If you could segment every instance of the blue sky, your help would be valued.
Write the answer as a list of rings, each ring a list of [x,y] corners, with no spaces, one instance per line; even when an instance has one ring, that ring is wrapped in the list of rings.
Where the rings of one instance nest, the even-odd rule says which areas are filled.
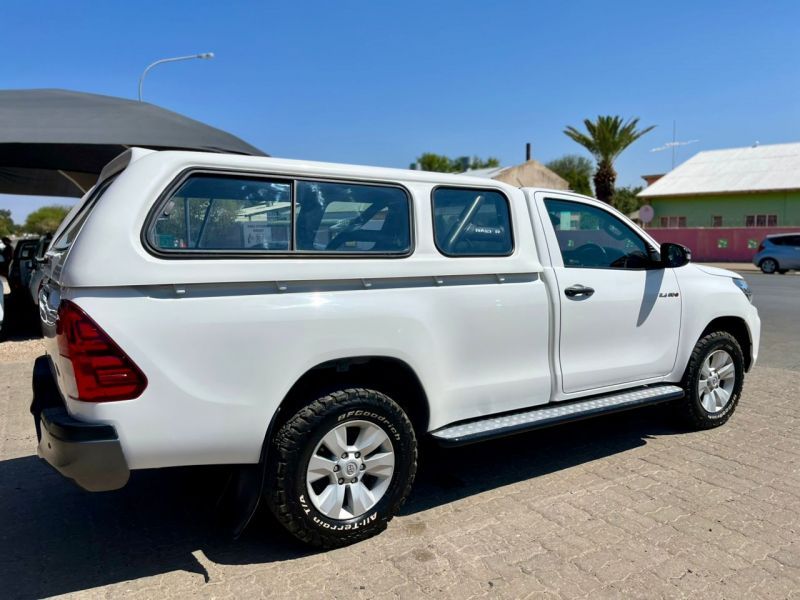
[[[216,59],[160,66],[149,74],[144,99],[227,130],[276,156],[405,167],[424,151],[499,157],[504,164],[522,162],[525,142],[533,142],[534,157],[542,161],[583,150],[561,133],[565,126],[602,113],[641,117],[641,124],[658,126],[618,160],[619,185],[641,184],[640,174],[666,171],[670,166],[670,152],[653,153],[649,150],[671,140],[673,119],[678,123],[678,139],[700,139],[677,154],[680,161],[701,150],[745,145],[800,141],[800,3],[739,1],[603,2],[360,2],[178,2],[48,2],[5,0],[2,19],[0,88],[64,88],[135,98],[139,73],[149,62],[163,57],[208,51],[216,52]],[[43,202],[0,195],[0,207],[12,208],[16,220]]]

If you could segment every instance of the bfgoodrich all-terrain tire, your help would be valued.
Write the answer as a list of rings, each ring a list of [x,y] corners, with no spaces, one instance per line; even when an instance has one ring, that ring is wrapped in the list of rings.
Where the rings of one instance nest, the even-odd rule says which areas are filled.
[[[688,425],[695,429],[707,429],[720,426],[728,420],[735,410],[741,394],[744,376],[744,359],[741,347],[735,338],[727,332],[718,331],[706,335],[699,340],[692,353],[682,381],[685,396],[680,405],[681,416]]]
[[[268,505],[278,521],[292,534],[304,543],[323,548],[340,547],[366,539],[383,531],[408,496],[416,471],[417,443],[412,425],[404,411],[388,396],[373,390],[356,388],[337,391],[314,400],[285,423],[274,438],[269,455],[264,493]]]

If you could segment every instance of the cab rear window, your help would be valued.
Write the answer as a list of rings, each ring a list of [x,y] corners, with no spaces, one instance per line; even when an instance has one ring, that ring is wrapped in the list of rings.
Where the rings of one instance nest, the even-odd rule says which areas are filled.
[[[435,242],[438,249],[446,256],[506,256],[512,254],[513,246],[509,205],[505,196],[498,191],[461,188],[442,188],[434,189],[432,197]]]
[[[405,254],[411,250],[410,199],[403,189],[395,186],[317,181],[277,179],[205,174],[189,175],[159,207],[148,234],[148,242],[155,251],[165,253],[314,253]]]

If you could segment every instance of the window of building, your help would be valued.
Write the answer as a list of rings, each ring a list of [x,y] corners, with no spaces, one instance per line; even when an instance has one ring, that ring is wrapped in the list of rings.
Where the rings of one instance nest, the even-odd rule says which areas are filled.
[[[432,197],[435,242],[439,250],[444,254],[450,256],[502,256],[512,254],[513,247],[509,205],[505,196],[497,191],[461,188],[436,188]]]
[[[723,225],[723,217],[718,215],[716,215],[711,217],[711,226],[716,228],[717,227],[722,227]]]
[[[687,226],[687,218],[684,216],[670,216],[668,217],[662,216],[659,221],[661,228],[683,228]]]
[[[410,198],[400,187],[336,182],[297,181],[239,176],[197,174],[189,176],[161,207],[149,234],[150,245],[160,251],[281,252],[305,251],[310,252],[405,254],[411,249]]]
[[[778,222],[777,214],[758,214],[754,215],[747,215],[745,218],[745,227],[764,227],[768,226],[770,227],[777,226]]]

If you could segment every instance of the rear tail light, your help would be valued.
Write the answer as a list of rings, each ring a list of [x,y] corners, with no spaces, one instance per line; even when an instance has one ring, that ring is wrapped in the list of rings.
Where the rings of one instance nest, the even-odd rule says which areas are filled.
[[[757,250],[757,252],[759,252],[763,251],[765,247],[763,242],[761,242],[758,247]]]
[[[73,369],[76,393],[74,399],[89,402],[103,402],[133,399],[141,395],[147,385],[147,379],[140,369],[86,313],[71,301],[62,301],[58,310],[58,318],[56,331],[59,353],[71,362]]]

